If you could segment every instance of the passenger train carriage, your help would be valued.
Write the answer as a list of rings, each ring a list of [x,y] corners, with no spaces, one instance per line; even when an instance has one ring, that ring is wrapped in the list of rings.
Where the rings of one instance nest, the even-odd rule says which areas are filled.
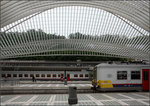
[[[2,71],[2,73],[1,78],[5,80],[13,79],[26,80],[31,80],[32,78],[33,75],[36,79],[37,80],[46,80],[44,81],[49,80],[62,81],[65,76],[64,73],[64,71]],[[67,81],[75,81],[79,80],[86,81],[90,80],[91,74],[89,74],[89,72],[85,70],[81,70],[83,71],[66,71],[66,77]]]
[[[119,64],[121,65],[115,64],[98,64],[94,69],[94,79],[92,80],[92,84],[95,88],[96,86],[96,90],[105,91],[125,90],[129,90],[148,91],[150,88],[150,80],[150,66],[146,65],[131,65]]]

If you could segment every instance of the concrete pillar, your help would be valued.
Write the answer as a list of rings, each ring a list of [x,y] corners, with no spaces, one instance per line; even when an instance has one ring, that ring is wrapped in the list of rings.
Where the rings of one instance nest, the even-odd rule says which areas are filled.
[[[67,85],[67,80],[66,73],[66,69],[64,72],[64,85]]]

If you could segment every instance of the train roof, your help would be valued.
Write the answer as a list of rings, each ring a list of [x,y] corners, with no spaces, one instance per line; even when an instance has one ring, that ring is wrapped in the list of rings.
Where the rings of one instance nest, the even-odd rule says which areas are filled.
[[[150,70],[150,65],[144,64],[109,64],[104,63],[96,65],[96,67],[142,67],[149,68]]]

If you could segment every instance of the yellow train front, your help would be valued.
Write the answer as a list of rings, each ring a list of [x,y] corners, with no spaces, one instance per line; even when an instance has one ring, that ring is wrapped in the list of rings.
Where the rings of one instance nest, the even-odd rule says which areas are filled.
[[[131,90],[142,91],[148,91],[150,90],[149,83],[150,70],[150,66],[146,65],[130,64],[132,65],[122,64],[98,64],[94,69],[94,76],[92,82],[93,88],[95,85],[96,89],[96,90],[103,91],[121,91],[125,90],[127,91]]]

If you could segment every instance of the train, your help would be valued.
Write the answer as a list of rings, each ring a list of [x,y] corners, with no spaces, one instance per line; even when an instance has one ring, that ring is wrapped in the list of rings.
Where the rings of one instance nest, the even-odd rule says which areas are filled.
[[[99,64],[94,67],[94,74],[92,82],[93,88],[98,91],[117,91],[128,90],[145,91],[149,91],[150,89],[150,66],[148,65],[130,64]]]
[[[150,65],[146,64],[139,64],[115,63],[102,63],[97,65],[96,65],[93,70],[94,71],[82,69],[83,70],[74,70],[66,71],[66,74],[64,70],[62,71],[58,70],[52,71],[41,70],[41,72],[39,68],[37,71],[30,71],[18,70],[20,71],[12,70],[14,71],[9,70],[5,70],[1,71],[1,79],[4,80],[10,80],[14,79],[21,80],[31,80],[32,82],[33,75],[37,81],[39,80],[43,81],[41,80],[48,81],[46,80],[55,81],[63,81],[66,77],[67,81],[91,81],[92,84],[95,89],[99,91],[115,91],[120,90],[118,91],[127,90],[147,91],[149,91],[150,89]]]
[[[4,80],[14,79],[23,80],[32,80],[33,75],[38,82],[38,80],[43,81],[49,81],[47,80],[54,81],[63,81],[65,77],[65,75],[64,71],[2,71],[1,74],[1,78]],[[66,71],[66,77],[67,81],[89,81],[91,79],[92,81],[93,73],[92,75],[89,71],[85,70],[80,70],[82,71]]]

